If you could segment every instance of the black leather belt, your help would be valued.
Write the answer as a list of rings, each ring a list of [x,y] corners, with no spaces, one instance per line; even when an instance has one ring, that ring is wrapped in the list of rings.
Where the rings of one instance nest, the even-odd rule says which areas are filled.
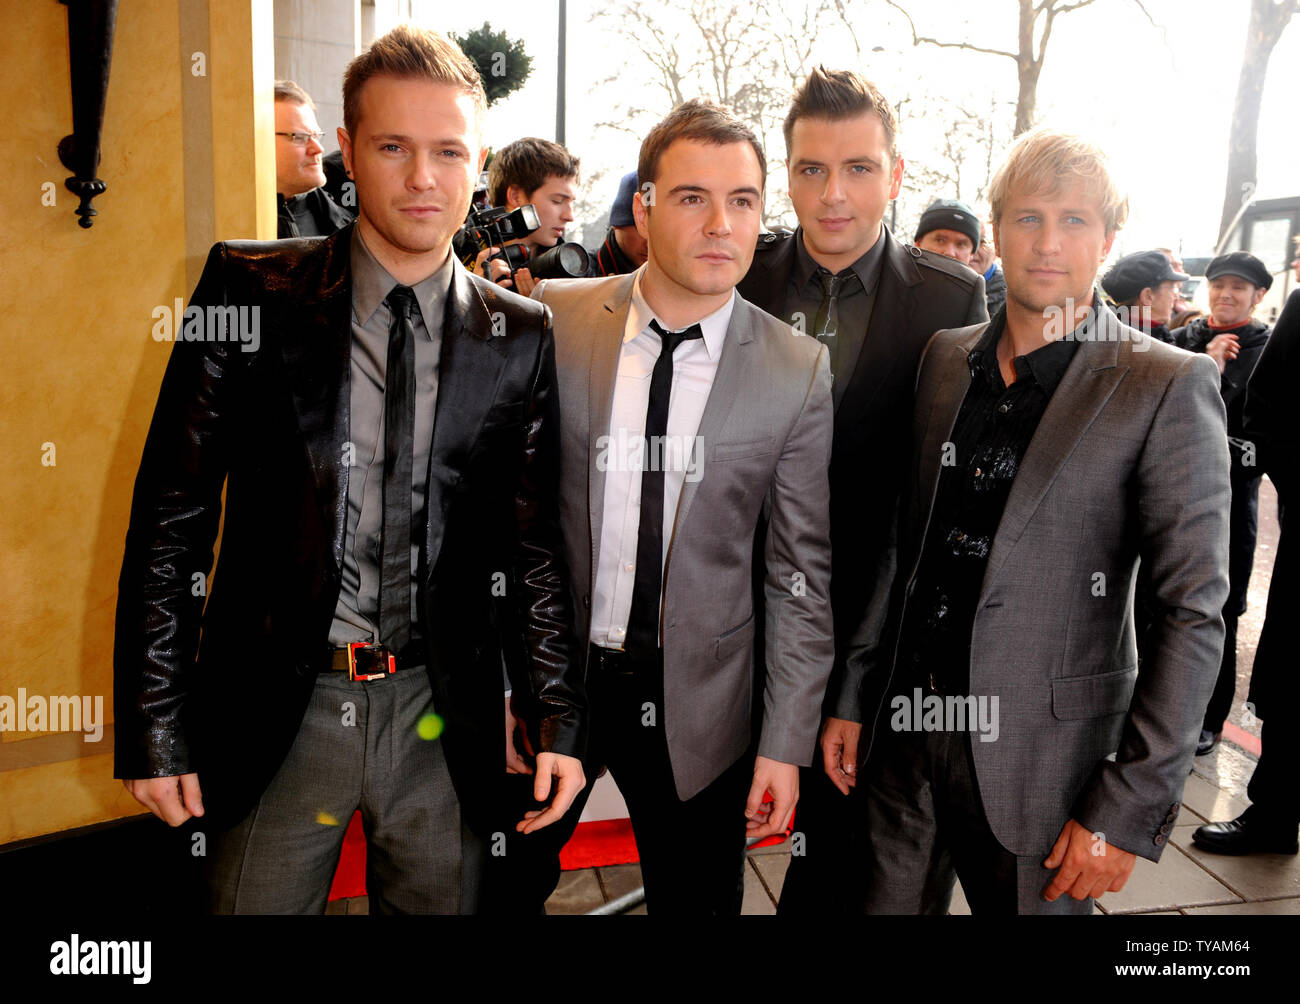
[[[662,671],[662,649],[657,650],[657,657],[648,665],[645,660],[638,661],[625,651],[606,648],[593,644],[589,646],[589,662],[588,675],[632,675],[638,670]]]
[[[410,648],[402,657],[383,646],[367,643],[351,643],[346,646],[333,649],[330,670],[347,672],[350,680],[368,681],[382,678],[398,671],[420,667],[424,664],[411,654]]]

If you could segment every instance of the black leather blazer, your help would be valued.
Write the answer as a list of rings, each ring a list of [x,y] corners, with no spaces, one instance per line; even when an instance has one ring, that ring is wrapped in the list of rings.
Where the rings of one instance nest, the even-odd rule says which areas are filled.
[[[116,777],[133,779],[198,771],[208,823],[234,822],[247,813],[277,770],[296,735],[316,676],[329,661],[328,633],[339,593],[346,515],[351,297],[350,226],[327,238],[214,245],[190,305],[258,308],[259,339],[177,341],[168,363],[137,476],[118,595],[115,648]],[[518,695],[532,699],[530,721],[536,748],[581,757],[585,744],[585,697],[570,635],[571,610],[557,515],[558,410],[550,310],[471,274],[455,263],[442,335],[439,387],[427,490],[427,527],[420,581],[434,703],[445,724],[441,739],[464,812],[473,825],[489,815],[504,778],[502,662]],[[225,488],[224,528],[209,597],[202,596],[221,516]]]

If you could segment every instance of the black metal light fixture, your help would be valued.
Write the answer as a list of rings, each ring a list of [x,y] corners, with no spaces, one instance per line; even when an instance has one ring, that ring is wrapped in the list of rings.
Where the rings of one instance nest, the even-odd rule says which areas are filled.
[[[100,145],[111,61],[113,34],[118,4],[116,0],[58,0],[68,8],[69,55],[73,113],[73,132],[58,143],[58,159],[75,175],[65,180],[65,187],[81,200],[76,212],[81,228],[90,228],[97,212],[91,205],[92,199],[105,191],[107,184],[96,176],[100,158]]]

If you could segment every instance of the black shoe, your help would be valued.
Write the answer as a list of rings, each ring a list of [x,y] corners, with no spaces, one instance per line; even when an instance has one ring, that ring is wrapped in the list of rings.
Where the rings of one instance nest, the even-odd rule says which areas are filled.
[[[1202,756],[1211,753],[1217,746],[1221,739],[1222,732],[1213,732],[1203,729],[1200,733],[1195,753],[1196,756]]]
[[[1193,834],[1193,842],[1203,850],[1224,854],[1275,853],[1297,854],[1300,849],[1296,826],[1282,827],[1250,819],[1246,813],[1234,820],[1225,822],[1213,822],[1198,827]]]

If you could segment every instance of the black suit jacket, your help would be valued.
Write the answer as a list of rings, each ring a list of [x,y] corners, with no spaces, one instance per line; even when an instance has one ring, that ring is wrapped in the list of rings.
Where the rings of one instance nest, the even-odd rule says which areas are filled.
[[[832,715],[848,642],[866,609],[877,563],[885,554],[907,459],[915,378],[923,349],[936,330],[988,321],[983,280],[976,272],[945,257],[900,244],[886,226],[881,230],[886,245],[867,334],[835,414],[830,479],[832,564],[831,591],[836,643],[835,667],[827,693],[826,712]],[[785,302],[800,232],[761,234],[751,268],[736,289],[746,299],[789,324]]]
[[[1296,524],[1300,502],[1300,398],[1296,394],[1300,372],[1300,289],[1292,290],[1250,377],[1244,403],[1244,433],[1258,451],[1258,467],[1268,474],[1277,491],[1282,525],[1268,596],[1266,615],[1254,661],[1248,700],[1255,705],[1255,714],[1262,718],[1284,714],[1300,700],[1300,675],[1295,672],[1294,642],[1290,631],[1300,600],[1300,547]]]
[[[178,341],[169,360],[137,477],[119,587],[115,657],[116,777],[139,778],[198,772],[208,822],[219,825],[241,819],[264,790],[293,743],[318,671],[329,671],[328,634],[339,594],[347,505],[351,299],[350,226],[327,238],[217,244],[211,251],[190,307],[247,306],[259,309],[260,338],[248,341]],[[445,722],[441,738],[466,819],[478,826],[492,808],[504,775],[502,661],[518,693],[532,696],[535,748],[578,756],[584,752],[584,703],[579,666],[569,645],[570,601],[557,521],[558,420],[550,310],[473,276],[455,262],[442,333],[436,416],[428,475],[426,536],[419,582],[435,708]],[[211,567],[225,486],[225,509],[220,554],[206,607],[200,586]]]

